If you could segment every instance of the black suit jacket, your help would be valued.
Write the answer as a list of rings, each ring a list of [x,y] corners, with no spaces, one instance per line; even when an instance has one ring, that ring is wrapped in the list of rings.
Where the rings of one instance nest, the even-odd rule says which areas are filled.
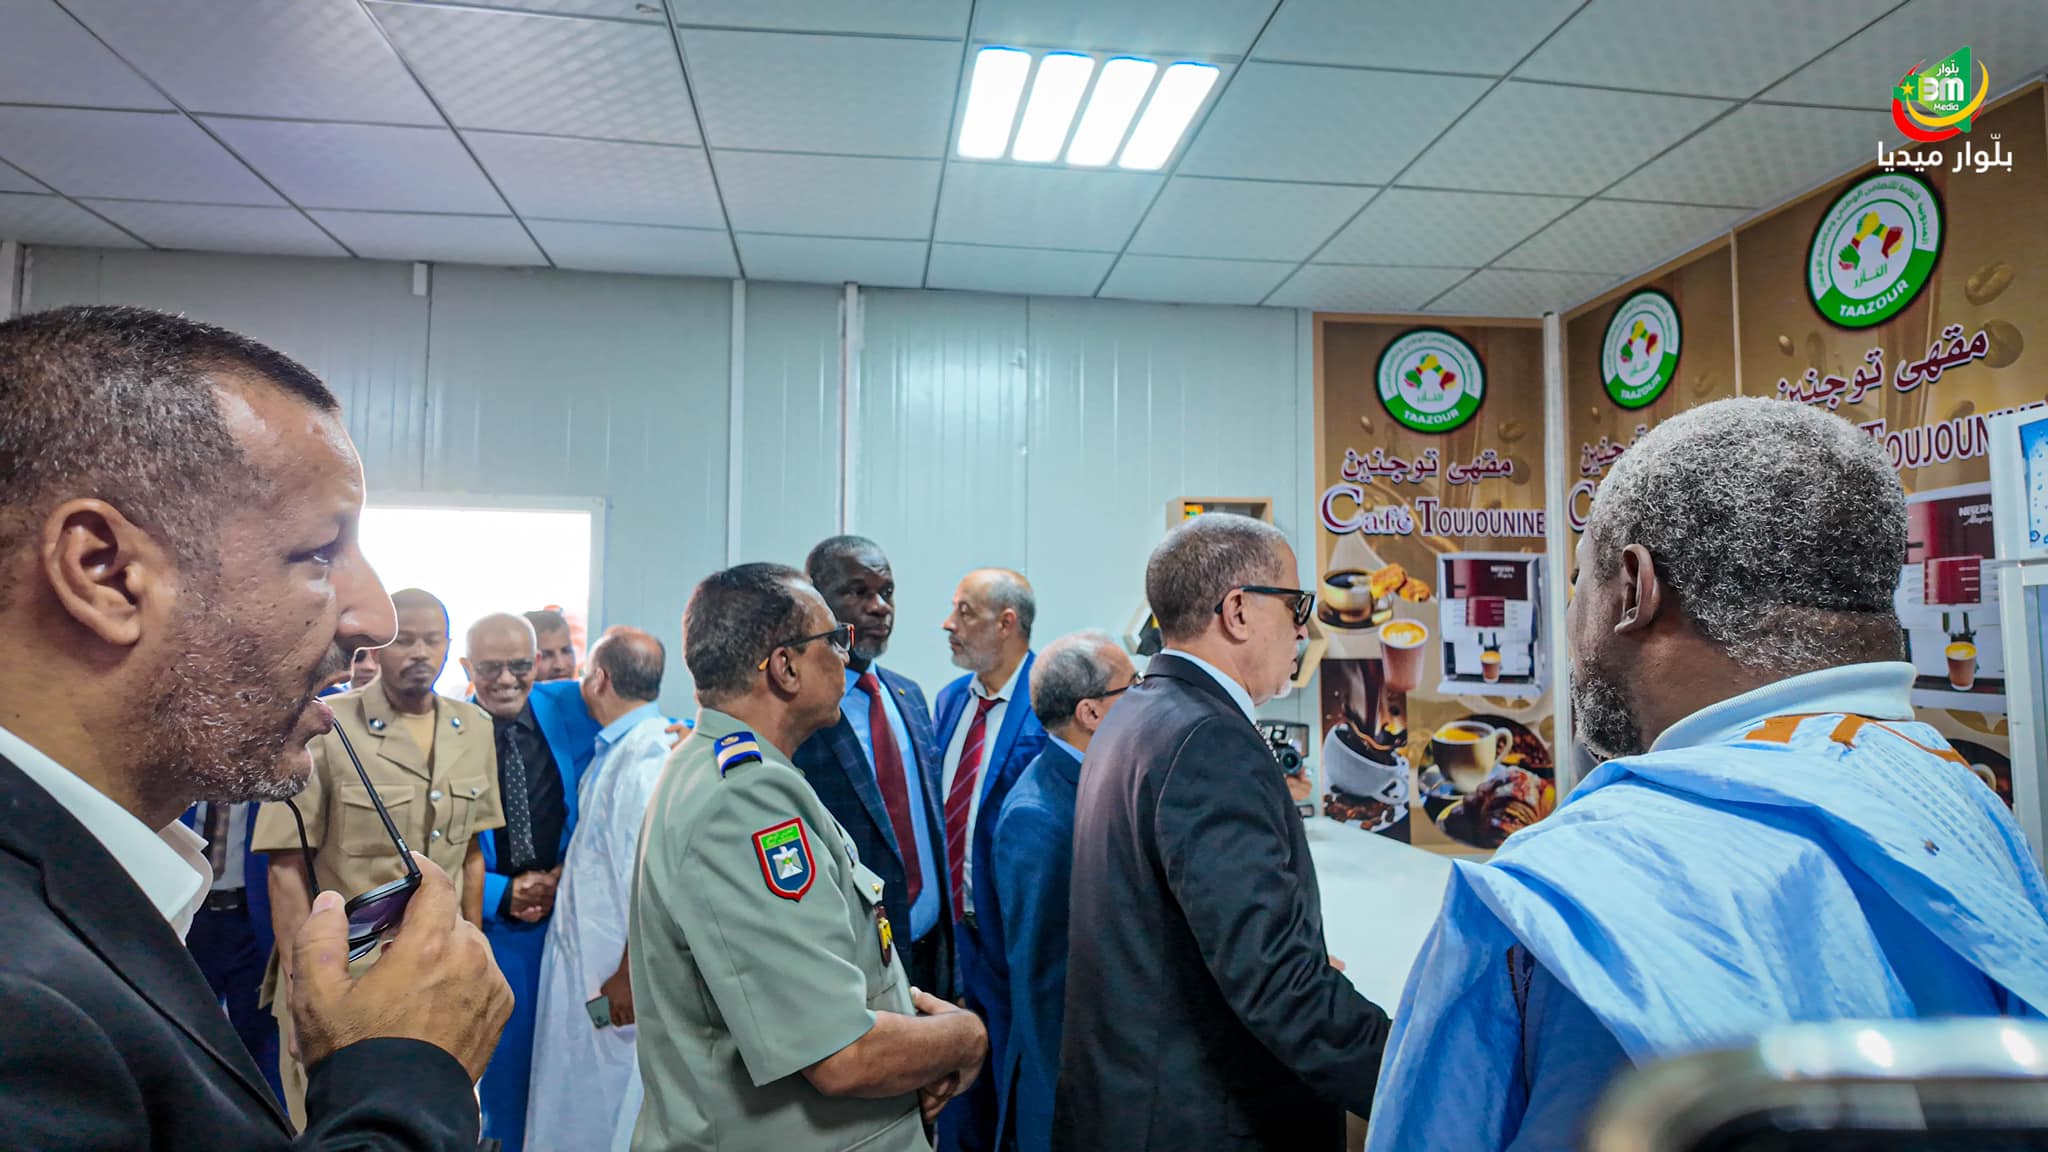
[[[1153,658],[1143,683],[1120,701],[1090,744],[1078,791],[1070,908],[1069,969],[1052,1147],[1063,1152],[1254,1149],[1318,1152],[1343,1148],[1345,1110],[1368,1115],[1389,1020],[1328,963],[1317,885],[1303,824],[1270,749],[1221,686],[1200,667],[1169,653]]]
[[[812,735],[796,751],[793,760],[831,814],[849,832],[862,863],[884,881],[886,906],[903,943],[910,944],[910,910],[903,848],[898,845],[876,777],[852,727],[842,713],[836,724]],[[940,752],[935,746],[932,722],[923,691],[914,681],[876,665],[877,678],[893,697],[913,747],[900,749],[913,791],[910,802],[924,806],[937,874],[924,876],[925,884],[936,884],[940,903],[937,921],[931,931],[941,935],[935,972],[915,974],[921,988],[947,999],[955,995],[952,925],[943,816],[933,778],[937,775]]]
[[[358,1149],[475,1152],[480,1134],[477,1107],[469,1077],[454,1057],[422,1041],[388,1039],[365,1041],[343,1048],[311,1069],[307,1102],[309,1130],[295,1141],[283,1113],[180,938],[112,856],[70,813],[12,763],[0,758],[0,1035],[0,1149],[45,1152],[164,1150]]]

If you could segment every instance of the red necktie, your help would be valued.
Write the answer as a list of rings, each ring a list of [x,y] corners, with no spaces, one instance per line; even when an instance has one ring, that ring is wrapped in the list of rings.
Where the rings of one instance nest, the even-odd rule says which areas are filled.
[[[870,731],[874,768],[905,869],[907,895],[906,906],[915,903],[922,890],[921,857],[914,835],[904,764],[890,724],[883,696],[884,690],[873,670],[860,673],[856,686],[870,696]]]
[[[950,886],[954,919],[959,920],[965,913],[965,870],[969,847],[969,826],[977,780],[985,743],[987,714],[998,701],[989,697],[977,700],[977,710],[968,730],[962,752],[945,805],[945,817]]]

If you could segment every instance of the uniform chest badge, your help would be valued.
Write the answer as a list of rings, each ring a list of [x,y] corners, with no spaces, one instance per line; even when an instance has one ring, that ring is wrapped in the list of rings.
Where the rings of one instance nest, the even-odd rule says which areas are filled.
[[[882,964],[886,967],[891,961],[893,954],[893,931],[884,907],[878,905],[876,909],[877,928],[880,946]]]
[[[815,878],[815,865],[805,829],[800,819],[792,819],[754,833],[753,840],[765,880],[771,893],[779,897],[794,901],[800,900],[810,888]]]

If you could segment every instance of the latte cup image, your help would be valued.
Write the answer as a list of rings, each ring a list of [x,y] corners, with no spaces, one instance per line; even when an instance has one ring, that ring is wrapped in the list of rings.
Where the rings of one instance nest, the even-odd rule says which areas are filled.
[[[1973,643],[1958,641],[1948,645],[1945,650],[1950,685],[1957,691],[1970,691],[1974,684],[1977,662],[1977,648]]]
[[[1431,742],[1434,762],[1460,793],[1470,794],[1488,777],[1513,744],[1513,734],[1507,730],[1468,719],[1446,724],[1435,733]]]
[[[1429,637],[1427,625],[1409,620],[1395,620],[1382,625],[1379,631],[1386,687],[1390,692],[1405,693],[1415,690],[1421,681],[1424,647]]]

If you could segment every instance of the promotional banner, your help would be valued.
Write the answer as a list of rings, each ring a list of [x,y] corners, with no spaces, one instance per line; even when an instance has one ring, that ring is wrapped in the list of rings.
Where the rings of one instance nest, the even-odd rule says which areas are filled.
[[[1359,829],[1446,853],[1487,852],[1513,831],[1547,815],[1555,803],[1552,709],[1547,601],[1553,595],[1545,564],[1542,329],[1532,325],[1404,324],[1338,316],[1316,317],[1318,442],[1318,613],[1329,644],[1320,672],[1320,814]]]

